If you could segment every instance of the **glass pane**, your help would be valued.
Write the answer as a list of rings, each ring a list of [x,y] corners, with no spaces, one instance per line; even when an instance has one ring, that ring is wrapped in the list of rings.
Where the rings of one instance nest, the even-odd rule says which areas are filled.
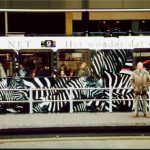
[[[42,77],[47,76],[51,76],[52,66],[52,51],[50,50],[45,50],[39,49],[41,50],[37,49],[39,50],[20,50],[19,53],[19,70],[23,70],[24,71],[24,75],[22,72],[22,75],[20,74],[22,77],[33,77],[37,76]]]
[[[15,59],[15,51],[11,50],[0,50],[0,77],[4,78],[13,76],[14,70],[14,65],[15,61],[14,63]]]
[[[149,71],[150,71],[150,49],[135,49],[133,53],[133,58],[134,70],[136,68],[136,64],[139,62],[143,62],[145,68]]]
[[[82,50],[81,48],[81,50],[77,49],[68,49],[70,50],[60,49],[62,50],[58,50],[57,55],[57,62],[58,76],[62,76],[60,77],[67,76],[89,76],[90,74],[90,51],[86,49]],[[81,73],[84,69],[85,70],[83,74]]]

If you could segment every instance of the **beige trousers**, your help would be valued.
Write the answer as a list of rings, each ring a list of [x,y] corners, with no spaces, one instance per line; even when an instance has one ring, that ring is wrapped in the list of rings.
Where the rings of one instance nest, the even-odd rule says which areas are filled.
[[[138,114],[139,106],[140,96],[141,96],[143,104],[143,114],[146,114],[147,112],[147,94],[141,94],[143,95],[139,94],[135,94],[134,106],[135,110],[135,114]]]

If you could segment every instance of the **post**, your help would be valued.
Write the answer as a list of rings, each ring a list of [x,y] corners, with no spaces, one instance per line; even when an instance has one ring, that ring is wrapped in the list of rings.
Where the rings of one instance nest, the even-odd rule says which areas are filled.
[[[71,87],[69,90],[70,92],[69,97],[70,109],[70,113],[73,113],[73,94],[72,96],[73,92],[73,89]]]
[[[8,30],[8,13],[6,11],[4,15],[5,15],[5,36],[7,36]]]
[[[149,106],[148,104],[149,108],[149,112],[150,110],[150,88],[149,86],[148,96]]]
[[[33,112],[33,93],[32,88],[30,88],[29,93],[29,113],[32,114]]]
[[[65,26],[66,24],[65,29],[65,34],[68,35],[72,35],[73,31],[73,13],[71,12],[66,12],[65,15]]]
[[[109,87],[109,112],[112,112],[112,92],[113,90],[111,84]]]

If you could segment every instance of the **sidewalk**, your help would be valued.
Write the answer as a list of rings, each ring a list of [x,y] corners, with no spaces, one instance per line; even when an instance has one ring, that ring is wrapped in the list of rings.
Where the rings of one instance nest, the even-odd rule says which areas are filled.
[[[114,113],[104,112],[106,113],[101,112],[103,113],[59,113],[39,114],[10,114],[0,115],[0,130],[7,129],[14,129],[33,128],[45,128],[58,127],[56,128],[63,127],[106,127],[129,126],[150,126],[150,118],[144,118],[142,112],[140,113],[138,118],[133,118],[134,113],[132,112],[118,113],[112,112]],[[148,115],[150,116],[150,114],[148,111]]]

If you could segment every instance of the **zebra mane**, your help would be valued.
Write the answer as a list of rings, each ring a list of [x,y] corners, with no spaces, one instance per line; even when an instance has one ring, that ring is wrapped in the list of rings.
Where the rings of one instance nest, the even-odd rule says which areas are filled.
[[[93,75],[102,77],[105,70],[109,70],[116,73],[120,72],[120,71],[125,64],[127,60],[128,60],[130,56],[131,57],[132,50],[131,49],[127,50],[121,49],[115,49],[111,50],[93,50],[92,52],[91,63],[92,61],[91,67],[91,71]]]
[[[105,86],[106,87],[110,87],[108,86],[117,87],[119,86],[124,87],[131,87],[130,80],[129,82],[130,75],[129,74],[117,73],[112,72],[108,70],[105,70],[104,73],[104,78],[105,82],[104,80]]]
[[[16,89],[14,88],[21,89],[26,89],[26,85],[24,84],[24,80],[16,74],[14,77],[7,80],[8,87],[11,88]]]

